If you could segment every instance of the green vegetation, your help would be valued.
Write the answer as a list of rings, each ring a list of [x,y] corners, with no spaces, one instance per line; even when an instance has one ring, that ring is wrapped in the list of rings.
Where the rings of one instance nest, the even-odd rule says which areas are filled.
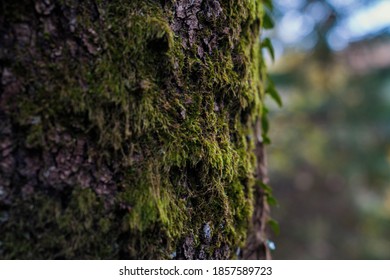
[[[390,43],[389,39],[385,37],[380,40],[369,40],[360,42],[324,63],[315,54],[291,53],[283,58],[283,63],[279,64],[275,70],[273,77],[284,95],[284,110],[271,109],[273,129],[271,135],[273,142],[269,149],[270,175],[274,188],[274,192],[281,206],[272,213],[280,223],[282,233],[288,231],[288,235],[281,234],[276,240],[279,249],[274,254],[274,258],[289,259],[389,259],[389,196],[388,183],[390,179],[390,162],[388,157],[390,132],[388,126],[390,107],[388,97],[389,90],[388,86],[389,66],[370,68],[370,64],[363,65],[364,72],[358,68],[353,67],[356,55],[348,61],[348,54],[357,52],[362,45],[360,55],[374,56],[376,52],[371,50]]]
[[[243,245],[252,212],[253,175],[256,161],[253,151],[253,127],[257,118],[263,115],[264,81],[266,77],[259,36],[265,6],[259,1],[241,1],[221,1],[222,14],[208,17],[200,15],[198,21],[205,27],[196,32],[194,42],[184,44],[185,39],[172,30],[174,3],[161,7],[160,1],[111,1],[98,3],[98,19],[93,16],[88,1],[77,7],[77,26],[63,26],[65,37],[60,36],[60,18],[51,30],[41,25],[36,17],[31,20],[39,38],[32,52],[23,47],[16,48],[17,63],[11,65],[12,71],[23,85],[23,93],[17,95],[13,101],[16,107],[11,114],[13,121],[25,132],[21,143],[41,156],[65,145],[50,135],[70,135],[69,147],[75,147],[77,139],[84,138],[87,144],[87,157],[95,163],[98,170],[108,166],[113,173],[114,189],[103,195],[96,187],[66,180],[64,188],[53,185],[35,189],[29,196],[16,198],[7,212],[8,220],[1,228],[3,258],[168,258],[187,237],[192,237],[196,248],[203,244],[212,244],[204,250],[209,259],[219,247],[229,246],[230,250],[227,257],[232,257],[236,247]],[[203,45],[215,37],[218,41],[218,47]],[[206,224],[210,227],[211,237],[204,236],[203,229]],[[27,9],[19,18],[28,17],[35,12]],[[69,8],[65,2],[59,5],[65,10]],[[269,41],[263,46],[272,49]]]

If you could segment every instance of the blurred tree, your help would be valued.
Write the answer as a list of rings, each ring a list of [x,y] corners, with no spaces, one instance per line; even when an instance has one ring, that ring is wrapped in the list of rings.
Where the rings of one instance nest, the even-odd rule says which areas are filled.
[[[275,67],[273,77],[283,97],[284,107],[282,111],[271,110],[273,126],[271,132],[273,143],[270,147],[270,176],[281,208],[273,210],[275,217],[281,224],[281,235],[275,239],[278,249],[274,254],[275,258],[292,259],[388,259],[390,244],[388,237],[388,226],[390,222],[388,182],[390,181],[390,163],[388,157],[390,133],[388,122],[390,118],[389,86],[390,62],[387,58],[390,47],[390,39],[386,33],[382,33],[375,37],[364,37],[338,53],[330,49],[329,57],[325,62],[316,48],[311,52],[292,52],[285,55]]]

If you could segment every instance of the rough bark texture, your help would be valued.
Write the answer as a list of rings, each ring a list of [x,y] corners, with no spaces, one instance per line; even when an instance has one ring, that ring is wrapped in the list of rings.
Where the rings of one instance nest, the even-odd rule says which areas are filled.
[[[256,162],[254,126],[261,113],[263,95],[262,78],[264,69],[258,40],[264,6],[261,1],[238,0],[114,1],[39,0],[31,1],[1,1],[0,18],[0,258],[87,259],[135,258],[224,259],[237,257],[237,249],[244,246],[249,228],[249,242],[256,252],[244,250],[244,258],[266,258],[266,249],[264,245],[264,195],[255,186],[255,176],[264,179],[264,173]],[[261,143],[257,143],[258,155],[263,153]]]

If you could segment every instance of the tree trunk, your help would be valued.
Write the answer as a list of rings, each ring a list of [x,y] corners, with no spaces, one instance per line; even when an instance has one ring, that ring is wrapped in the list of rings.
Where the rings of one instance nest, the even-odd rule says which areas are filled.
[[[15,0],[1,1],[0,12],[0,233],[0,258],[5,259],[132,259],[220,259],[235,258],[244,245],[249,232],[250,246],[256,250],[256,258],[265,258],[264,233],[264,194],[254,186],[256,177],[265,178],[255,156],[263,153],[261,142],[257,144],[259,151],[255,154],[254,125],[261,114],[263,95],[262,77],[264,70],[259,42],[263,5],[260,0],[177,0],[85,1]],[[254,258],[251,254],[244,250],[243,257]]]

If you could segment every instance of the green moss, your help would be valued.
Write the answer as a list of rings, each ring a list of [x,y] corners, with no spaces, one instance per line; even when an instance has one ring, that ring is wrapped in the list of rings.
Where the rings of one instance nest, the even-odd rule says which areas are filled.
[[[191,234],[200,245],[203,225],[208,222],[216,245],[208,249],[211,254],[216,247],[226,244],[232,248],[243,245],[252,211],[253,174],[256,162],[253,153],[253,124],[262,111],[263,88],[261,81],[263,74],[258,35],[263,9],[261,1],[242,1],[220,1],[225,14],[211,23],[214,29],[205,28],[197,33],[197,43],[187,49],[183,47],[181,38],[172,31],[170,23],[173,17],[172,10],[162,8],[158,1],[111,1],[99,4],[99,9],[105,12],[101,22],[90,20],[89,9],[79,8],[79,22],[85,22],[85,28],[77,32],[93,38],[88,29],[100,30],[97,45],[100,49],[97,54],[74,58],[70,45],[64,45],[63,56],[54,64],[44,50],[32,69],[22,69],[24,80],[29,82],[35,93],[20,96],[18,112],[14,117],[22,125],[32,116],[40,116],[42,123],[31,127],[26,140],[37,148],[45,149],[45,133],[59,124],[74,136],[85,135],[98,146],[101,153],[99,162],[116,162],[124,176],[117,183],[119,189],[114,205],[129,204],[129,211],[121,214],[104,207],[100,197],[92,190],[75,187],[65,208],[58,199],[39,193],[30,201],[21,201],[15,214],[27,217],[28,205],[34,205],[33,229],[27,219],[10,227],[20,233],[44,231],[36,239],[39,246],[35,246],[30,237],[17,236],[17,245],[7,257],[43,257],[38,250],[58,251],[58,257],[76,258],[81,256],[95,258],[118,257],[118,251],[127,250],[128,256],[167,258],[181,240]],[[219,46],[201,57],[197,54],[198,45],[204,37],[210,36],[212,31],[221,36]],[[228,34],[222,35],[225,26],[230,28]],[[16,240],[7,239],[10,247]],[[55,39],[44,37],[47,42]],[[143,256],[139,252],[139,247],[143,249]]]
[[[2,234],[3,249],[6,253],[7,258],[40,259],[48,257],[48,252],[51,252],[50,258],[84,259],[93,258],[111,258],[115,256],[116,249],[111,239],[111,235],[115,229],[113,227],[113,216],[104,209],[102,201],[92,190],[86,189],[75,188],[68,198],[67,202],[59,200],[56,196],[37,193],[29,199],[18,202],[18,207],[10,210],[8,214],[10,222],[2,227],[3,235]],[[12,231],[12,234],[5,234]],[[88,242],[84,241],[88,238]]]

